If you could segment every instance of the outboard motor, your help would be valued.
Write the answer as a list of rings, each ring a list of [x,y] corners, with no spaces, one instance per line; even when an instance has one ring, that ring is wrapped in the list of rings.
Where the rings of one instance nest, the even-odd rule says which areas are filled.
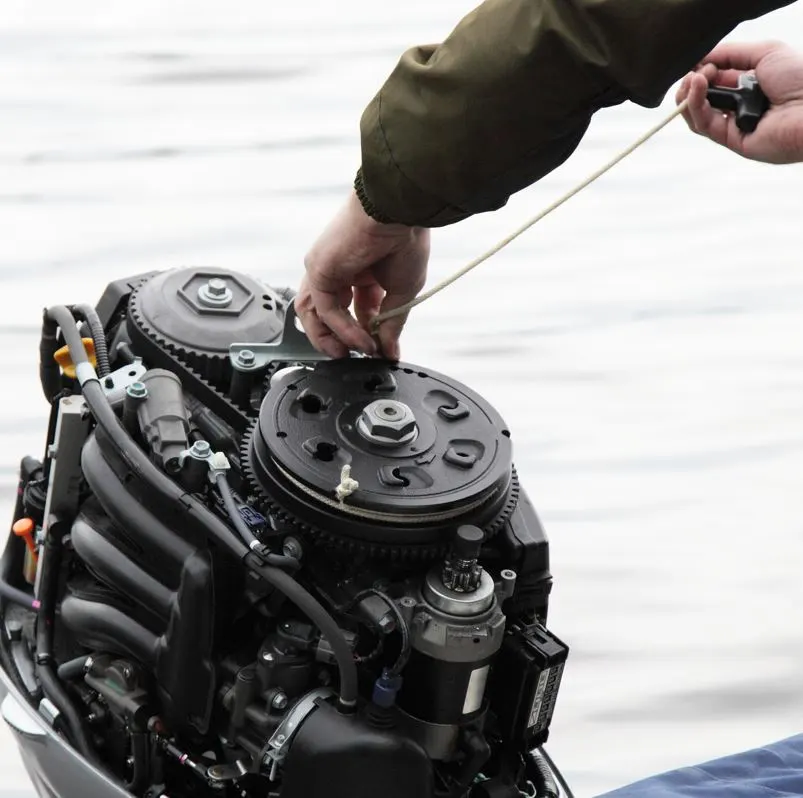
[[[43,317],[40,376],[51,411],[41,460],[27,456],[21,464],[18,497],[0,572],[0,661],[4,688],[3,715],[16,732],[26,766],[41,796],[361,798],[509,798],[558,794],[540,750],[547,739],[568,649],[546,626],[551,583],[547,538],[514,469],[511,432],[497,411],[467,386],[423,366],[357,356],[332,361],[314,350],[296,322],[292,293],[223,269],[187,268],[135,276],[109,284],[98,304],[50,307]]]

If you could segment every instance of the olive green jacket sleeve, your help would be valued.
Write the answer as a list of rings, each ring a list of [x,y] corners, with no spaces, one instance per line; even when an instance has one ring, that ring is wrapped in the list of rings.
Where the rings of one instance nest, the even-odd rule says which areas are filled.
[[[365,110],[361,120],[362,160],[354,186],[367,212],[379,220],[431,227],[443,226],[504,205],[512,194],[535,182],[565,161],[579,144],[595,111],[628,100],[647,107],[658,106],[671,86],[739,23],[789,4],[792,0],[486,0],[459,23],[442,44],[410,48]]]

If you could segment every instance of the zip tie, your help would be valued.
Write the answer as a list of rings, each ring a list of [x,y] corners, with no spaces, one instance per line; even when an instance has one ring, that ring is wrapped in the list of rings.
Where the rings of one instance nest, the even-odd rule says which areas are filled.
[[[375,316],[371,323],[372,333],[376,333],[381,323],[391,318],[406,314],[410,310],[438,293],[450,285],[498,252],[534,225],[604,174],[656,134],[687,108],[688,98],[680,103],[665,119],[646,132],[632,144],[579,184],[544,209],[518,229],[452,275],[412,300],[398,307]]]
[[[341,479],[340,483],[335,489],[335,493],[337,500],[341,503],[359,488],[359,482],[350,477],[351,466],[347,464],[341,468]]]

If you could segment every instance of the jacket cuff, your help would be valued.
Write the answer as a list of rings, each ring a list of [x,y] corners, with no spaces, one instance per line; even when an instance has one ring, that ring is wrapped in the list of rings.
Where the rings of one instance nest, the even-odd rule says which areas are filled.
[[[360,167],[357,172],[354,182],[354,188],[358,198],[364,210],[368,216],[381,223],[389,224],[396,223],[396,220],[389,217],[381,212],[374,204],[368,196],[365,186],[363,177],[362,168]]]

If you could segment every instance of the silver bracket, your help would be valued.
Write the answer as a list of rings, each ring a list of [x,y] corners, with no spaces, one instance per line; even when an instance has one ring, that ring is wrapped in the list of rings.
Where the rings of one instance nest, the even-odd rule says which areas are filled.
[[[189,449],[184,450],[178,455],[179,471],[183,468],[185,462],[188,458],[194,460],[206,463],[209,469],[209,480],[214,484],[220,474],[225,474],[231,467],[229,460],[223,452],[214,452],[206,441],[196,441],[194,445]]]
[[[229,348],[229,356],[233,367],[236,371],[245,372],[259,371],[276,362],[299,362],[328,360],[329,356],[316,350],[305,333],[298,329],[296,322],[297,317],[294,302],[289,301],[285,310],[284,325],[281,340],[273,342],[232,343]]]
[[[275,781],[277,769],[283,762],[287,755],[292,739],[302,723],[316,708],[317,701],[334,695],[332,688],[320,687],[306,694],[290,709],[269,740],[268,745],[268,750],[264,758],[265,764],[272,766],[269,777],[271,781]]]
[[[136,358],[133,363],[127,365],[117,369],[104,377],[98,377],[100,383],[105,393],[108,400],[111,404],[124,401],[126,388],[130,385],[140,380],[147,370],[143,364],[141,358]]]

